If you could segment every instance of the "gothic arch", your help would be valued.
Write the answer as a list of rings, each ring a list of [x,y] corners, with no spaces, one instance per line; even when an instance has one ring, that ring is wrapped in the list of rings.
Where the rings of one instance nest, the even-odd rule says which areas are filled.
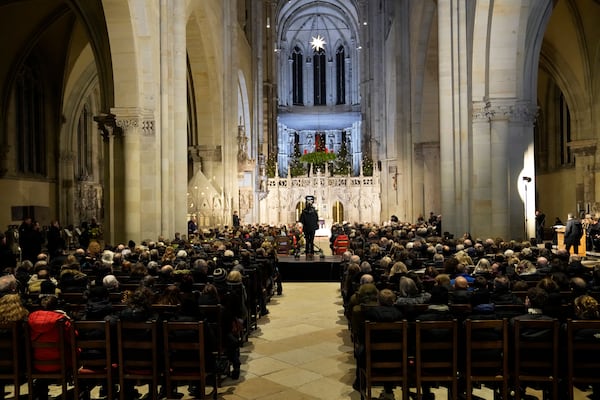
[[[143,8],[138,10],[137,16],[132,15],[128,2],[113,1],[103,3],[105,16],[113,68],[112,72],[115,101],[108,106],[115,107],[135,107],[140,105],[139,96],[142,83],[138,71],[142,71],[143,66],[140,59],[138,35],[143,34],[148,23],[144,17]],[[133,25],[137,19],[138,26]]]

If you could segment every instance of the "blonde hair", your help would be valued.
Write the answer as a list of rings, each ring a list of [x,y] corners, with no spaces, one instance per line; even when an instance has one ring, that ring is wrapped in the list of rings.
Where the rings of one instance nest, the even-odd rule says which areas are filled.
[[[593,320],[600,319],[600,313],[598,309],[598,304],[597,300],[592,297],[588,295],[583,295],[578,297],[574,301],[574,308],[575,314],[577,318],[584,319],[591,319]]]
[[[447,274],[439,274],[434,278],[437,285],[440,286],[450,285],[451,281],[450,276]]]
[[[28,316],[29,312],[23,305],[19,294],[5,294],[0,300],[0,322],[8,322],[24,320]]]
[[[242,275],[239,271],[235,270],[231,270],[227,276],[227,281],[232,282],[242,282]]]
[[[408,270],[406,266],[403,262],[399,261],[393,264],[390,270],[389,276],[391,277],[392,276],[396,274],[405,274],[409,271]]]

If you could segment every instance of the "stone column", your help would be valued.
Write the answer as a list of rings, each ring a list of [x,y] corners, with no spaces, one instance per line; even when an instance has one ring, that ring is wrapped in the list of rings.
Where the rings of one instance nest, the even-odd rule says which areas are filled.
[[[293,84],[292,80],[293,76],[293,60],[291,57],[287,59],[287,64],[286,74],[281,75],[289,75],[286,80],[285,85],[282,89],[284,91],[285,97],[284,105],[293,106]]]
[[[121,143],[115,143],[115,163],[123,166],[119,170],[115,169],[113,173],[123,182],[120,188],[122,200],[118,204],[122,214],[121,218],[124,223],[123,229],[115,233],[115,238],[119,243],[130,239],[140,241],[149,237],[151,233],[161,232],[160,225],[161,217],[160,213],[167,205],[161,205],[160,200],[161,187],[160,183],[161,177],[160,164],[156,163],[157,141],[152,114],[138,109],[122,108],[112,110],[116,115],[117,125],[121,128],[123,133]]]
[[[344,70],[345,78],[345,104],[349,106],[352,104],[351,89],[352,91],[351,76],[351,60],[349,56],[350,52],[350,49],[348,52],[348,56],[346,56],[344,60],[344,64],[345,72]]]
[[[471,188],[469,162],[471,157],[470,118],[466,111],[469,107],[470,94],[468,65],[470,64],[469,45],[471,40],[467,27],[468,5],[466,0],[439,0],[437,4],[438,12],[438,21],[439,89],[440,141],[441,191],[443,223],[443,230],[460,235],[470,227],[471,205],[469,201]]]
[[[493,235],[506,238],[527,239],[534,236],[535,214],[535,175],[533,155],[533,123],[536,112],[535,107],[528,102],[521,101],[514,99],[491,99],[485,102],[478,102],[473,105],[473,147],[472,168],[473,172],[472,189],[472,226],[476,235],[486,237]]]
[[[330,106],[335,105],[336,81],[335,76],[336,78],[333,59],[329,58],[327,61],[326,80],[327,84],[326,85],[326,104]]]
[[[592,213],[593,206],[596,201],[595,196],[595,169],[596,143],[596,139],[589,139],[587,140],[581,140],[573,141],[568,144],[575,158],[576,175],[576,195],[577,211],[585,211],[585,213]]]
[[[58,217],[61,224],[65,224],[68,220],[74,222],[78,220],[75,215],[75,170],[74,166],[75,158],[75,152],[71,151],[64,151],[60,153],[59,160],[59,177],[61,190],[59,193],[59,204],[64,205],[60,208]]]
[[[116,204],[122,204],[122,198],[123,194],[122,185],[122,174],[116,175],[114,171],[122,171],[122,165],[115,165],[115,149],[121,147],[122,129],[116,123],[115,114],[103,114],[94,117],[94,121],[98,123],[98,128],[103,140],[103,152],[104,158],[103,162],[104,170],[103,206],[104,216],[102,223],[103,227],[104,240],[110,243],[115,243],[115,232],[119,232],[123,230],[124,223],[122,218],[123,212],[123,207],[116,207]],[[119,142],[119,146],[115,146],[115,142]],[[116,190],[116,188],[121,188],[121,190]]]
[[[303,75],[303,82],[304,88],[303,86],[304,105],[309,106],[314,106],[314,71],[313,67],[312,56],[306,58],[305,68],[305,72]]]

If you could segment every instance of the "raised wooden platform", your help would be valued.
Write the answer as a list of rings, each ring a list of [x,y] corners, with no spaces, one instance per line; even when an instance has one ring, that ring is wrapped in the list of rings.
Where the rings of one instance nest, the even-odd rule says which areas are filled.
[[[308,258],[303,254],[299,259],[292,256],[278,255],[280,273],[284,282],[305,282],[309,281],[322,282],[338,282],[340,279],[340,270],[341,256],[333,255],[327,255],[322,258],[318,255]]]

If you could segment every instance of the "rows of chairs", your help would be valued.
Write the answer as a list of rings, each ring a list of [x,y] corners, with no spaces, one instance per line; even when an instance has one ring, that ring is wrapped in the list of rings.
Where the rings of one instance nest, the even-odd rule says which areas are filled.
[[[165,393],[172,393],[179,383],[184,382],[197,385],[200,398],[217,398],[217,376],[206,368],[205,322],[128,322],[118,321],[114,337],[109,321],[73,321],[74,329],[66,330],[59,324],[59,340],[52,342],[42,342],[31,339],[27,323],[15,322],[0,324],[0,351],[0,380],[14,384],[15,398],[19,398],[22,384],[28,383],[29,400],[34,398],[34,380],[42,379],[61,383],[63,399],[67,395],[69,382],[73,385],[74,398],[78,399],[81,393],[91,386],[101,385],[106,389],[109,400],[117,397],[113,390],[117,382],[121,389],[118,397],[122,400],[127,396],[124,388],[128,382],[132,386],[142,382],[148,384],[150,397],[157,400],[159,386],[165,386]],[[35,349],[43,348],[57,350],[58,359],[42,359],[34,357]],[[58,367],[49,372],[44,366]],[[26,351],[23,357],[23,347]]]
[[[359,379],[361,398],[371,399],[373,387],[391,384],[401,388],[403,400],[408,400],[410,388],[415,388],[417,399],[421,399],[423,385],[444,383],[449,392],[449,398],[456,399],[463,389],[468,400],[473,398],[473,388],[483,383],[488,387],[495,388],[503,399],[509,398],[509,392],[514,390],[514,399],[523,399],[525,386],[545,387],[550,397],[555,400],[567,397],[573,400],[573,388],[577,385],[587,385],[600,382],[597,372],[600,367],[600,339],[582,340],[582,332],[594,332],[600,336],[600,321],[568,320],[564,326],[566,330],[561,329],[558,320],[515,320],[512,328],[507,319],[497,320],[466,320],[463,324],[456,321],[431,321],[365,322],[365,364],[359,367]]]

